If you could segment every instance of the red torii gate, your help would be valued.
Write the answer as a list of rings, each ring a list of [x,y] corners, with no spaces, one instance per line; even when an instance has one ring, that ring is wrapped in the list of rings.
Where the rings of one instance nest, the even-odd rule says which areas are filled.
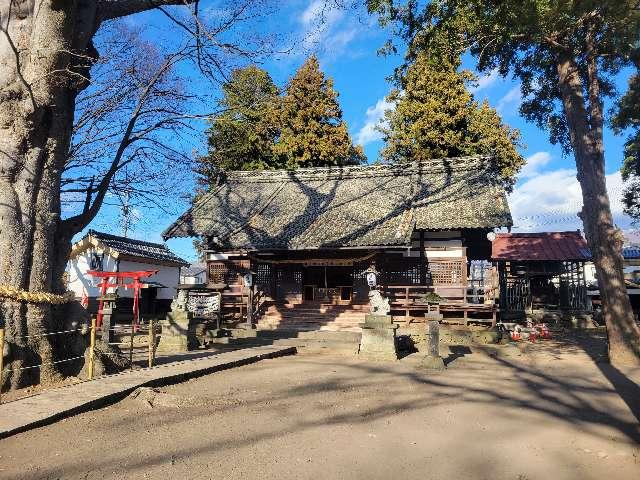
[[[93,277],[103,279],[97,286],[100,287],[100,297],[96,325],[99,329],[102,325],[103,315],[103,300],[108,288],[118,288],[133,289],[133,318],[132,327],[137,331],[139,316],[139,293],[144,283],[140,281],[140,278],[145,278],[156,274],[159,270],[114,272],[97,271],[91,270],[86,273]],[[114,279],[115,283],[110,283],[110,278]],[[130,282],[125,282],[126,279],[130,279]]]

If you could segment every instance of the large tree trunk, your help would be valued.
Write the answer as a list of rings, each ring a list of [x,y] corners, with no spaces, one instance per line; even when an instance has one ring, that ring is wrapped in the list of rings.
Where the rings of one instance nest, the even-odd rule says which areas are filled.
[[[624,281],[621,249],[623,242],[622,232],[614,226],[606,184],[602,130],[602,114],[599,96],[597,74],[594,63],[589,65],[589,90],[590,98],[589,113],[587,110],[583,93],[583,86],[575,59],[568,54],[561,54],[558,59],[557,68],[560,89],[577,167],[577,178],[581,186],[583,199],[582,219],[584,224],[586,238],[591,251],[596,269],[609,343],[609,358],[612,363],[620,365],[640,365],[640,330],[635,321]]]
[[[95,2],[40,1],[23,0],[3,3],[0,11],[3,25],[0,34],[0,284],[26,291],[62,293],[64,288],[59,268],[55,268],[57,240],[62,225],[60,217],[60,180],[70,142],[76,94],[87,84],[82,75],[86,69],[91,37],[95,31]],[[0,316],[6,328],[6,337],[9,343],[10,383],[13,388],[38,381],[47,382],[57,378],[57,370],[52,363],[55,359],[55,336],[40,336],[58,328],[50,304],[23,302],[1,299]],[[40,363],[47,364],[41,368],[19,370]]]
[[[165,5],[184,5],[194,2],[190,0],[1,0],[0,5],[0,285],[27,292],[63,293],[65,288],[62,279],[74,234],[82,230],[95,216],[101,205],[104,194],[84,214],[62,221],[61,216],[60,193],[61,177],[69,151],[76,97],[88,84],[89,71],[96,54],[91,41],[102,21],[118,18]],[[72,312],[74,308],[54,307],[49,304],[0,298],[0,325],[6,327],[5,337],[9,344],[8,371],[0,381],[0,389],[8,382],[13,389],[29,383],[53,381],[60,376],[54,362],[70,350],[69,336],[45,335],[67,326],[66,312]],[[102,187],[107,187],[111,179],[104,177]],[[42,368],[28,368],[42,363]]]

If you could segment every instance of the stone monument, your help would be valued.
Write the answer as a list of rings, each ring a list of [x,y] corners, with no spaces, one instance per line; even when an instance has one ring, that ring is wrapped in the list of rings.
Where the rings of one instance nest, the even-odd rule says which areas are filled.
[[[445,368],[444,362],[439,353],[439,322],[442,318],[442,314],[433,312],[425,314],[426,334],[426,354],[422,361],[422,366],[431,370],[444,370]]]
[[[188,308],[188,290],[183,289],[179,289],[176,297],[172,302],[170,311],[165,319],[160,321],[161,329],[161,335],[157,350],[161,352],[182,352],[192,350],[197,347],[198,343],[195,333],[191,327],[191,322],[192,314]]]
[[[397,360],[396,337],[397,326],[393,324],[392,318],[389,314],[390,311],[389,300],[383,297],[379,291],[376,289],[369,292],[370,308],[370,313],[365,316],[365,323],[362,330],[362,334],[359,351],[359,354],[369,359],[376,360]]]

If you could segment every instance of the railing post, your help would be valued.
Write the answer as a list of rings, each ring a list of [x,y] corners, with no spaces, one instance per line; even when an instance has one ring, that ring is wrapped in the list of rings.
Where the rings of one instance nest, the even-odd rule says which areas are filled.
[[[1,400],[3,381],[3,377],[4,357],[4,338],[5,330],[4,328],[0,328],[0,402],[1,404]]]
[[[94,371],[94,357],[96,334],[96,318],[92,316],[91,320],[90,339],[89,353],[88,364],[88,379],[91,380],[93,379]]]
[[[148,366],[149,368],[153,367],[154,354],[155,348],[155,327],[153,317],[149,321],[148,345]]]

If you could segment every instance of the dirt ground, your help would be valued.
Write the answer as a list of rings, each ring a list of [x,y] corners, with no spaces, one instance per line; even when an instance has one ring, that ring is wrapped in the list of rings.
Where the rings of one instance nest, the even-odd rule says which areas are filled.
[[[518,347],[508,346],[480,351],[462,347],[442,348],[449,368],[442,373],[421,370],[417,353],[394,363],[370,363],[358,359],[324,355],[302,355],[279,358],[202,377],[155,392],[146,390],[115,405],[80,415],[0,441],[0,479],[396,479],[545,479],[640,479],[640,429],[636,415],[640,415],[640,390],[637,384],[638,372],[623,372],[593,362],[595,348],[582,338],[565,342],[549,342]]]

